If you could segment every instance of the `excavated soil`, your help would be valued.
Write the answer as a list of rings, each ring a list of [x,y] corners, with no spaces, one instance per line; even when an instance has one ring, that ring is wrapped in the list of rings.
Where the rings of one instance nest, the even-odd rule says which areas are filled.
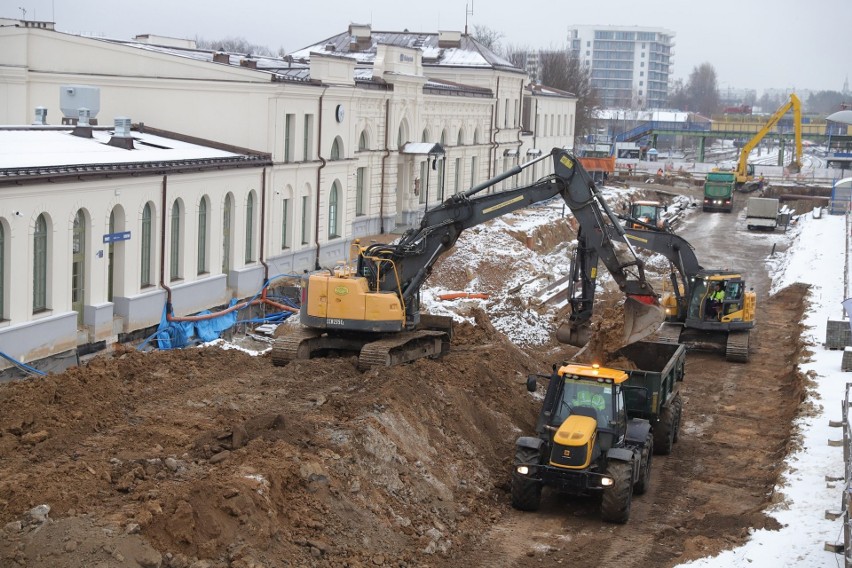
[[[269,357],[213,347],[146,353],[120,348],[63,373],[0,385],[0,565],[61,568],[108,567],[242,568],[297,566],[338,567],[574,566],[668,567],[743,543],[751,527],[777,527],[763,511],[776,502],[775,492],[784,457],[795,443],[790,430],[807,387],[795,364],[807,355],[799,338],[807,288],[795,285],[761,301],[761,321],[753,334],[751,359],[747,365],[729,364],[718,354],[689,352],[682,390],[684,410],[680,436],[671,456],[655,456],[650,491],[634,500],[630,523],[619,526],[601,523],[596,500],[570,498],[546,492],[539,513],[522,513],[509,507],[508,481],[515,438],[533,433],[539,403],[525,389],[526,374],[546,371],[577,350],[555,345],[521,350],[492,328],[485,312],[475,311],[477,325],[460,325],[448,356],[393,368],[359,372],[353,358],[300,361],[276,368]]]

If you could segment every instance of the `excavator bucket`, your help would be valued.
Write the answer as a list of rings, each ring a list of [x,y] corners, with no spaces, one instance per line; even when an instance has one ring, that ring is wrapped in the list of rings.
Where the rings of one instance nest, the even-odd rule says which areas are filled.
[[[624,309],[624,343],[629,344],[640,340],[655,332],[665,320],[665,311],[655,296],[643,295],[628,295],[625,300]]]

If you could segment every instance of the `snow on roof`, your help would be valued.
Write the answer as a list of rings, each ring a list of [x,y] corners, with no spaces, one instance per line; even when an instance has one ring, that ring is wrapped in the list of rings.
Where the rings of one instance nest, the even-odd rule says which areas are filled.
[[[468,35],[461,34],[457,45],[441,45],[439,33],[415,32],[392,32],[371,30],[368,38],[360,38],[360,41],[353,42],[353,36],[347,31],[288,54],[296,61],[308,62],[312,53],[343,56],[353,59],[362,64],[374,64],[377,53],[377,46],[381,44],[418,49],[422,51],[422,62],[424,66],[442,66],[492,68],[525,73],[505,58],[495,53]]]
[[[445,154],[443,147],[440,144],[423,142],[419,143],[415,143],[409,142],[404,145],[402,153],[407,154]]]
[[[240,154],[136,131],[131,132],[134,142],[134,150],[107,145],[113,133],[105,129],[98,130],[93,128],[92,138],[82,138],[71,134],[73,127],[61,128],[23,127],[17,130],[0,129],[0,169],[103,164],[120,164],[187,160],[239,158]]]

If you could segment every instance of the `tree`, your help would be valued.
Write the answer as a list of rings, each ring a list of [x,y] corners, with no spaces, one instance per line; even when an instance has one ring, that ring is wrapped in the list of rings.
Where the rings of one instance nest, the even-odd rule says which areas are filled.
[[[709,63],[705,62],[692,70],[686,88],[691,108],[689,109],[699,113],[705,116],[709,116],[717,112],[720,108],[720,96],[718,90],[715,68]]]
[[[690,110],[690,103],[687,91],[682,79],[675,79],[669,93],[668,104],[672,109],[686,110]]]
[[[496,53],[500,53],[500,40],[505,36],[500,32],[492,29],[486,26],[474,25],[472,37],[483,46]]]
[[[581,137],[590,132],[594,126],[594,114],[599,106],[599,100],[591,82],[591,74],[589,68],[582,64],[578,56],[573,52],[563,49],[539,51],[540,71],[542,84],[574,94],[577,98],[577,104],[575,122],[575,137]]]
[[[197,36],[195,40],[199,49],[220,50],[225,52],[234,53],[251,54],[265,56],[274,56],[274,54],[268,47],[252,44],[244,38],[239,38],[227,37],[223,39],[215,40],[206,40]]]
[[[835,91],[821,91],[811,94],[804,103],[805,110],[810,113],[825,115],[841,110],[841,104],[848,100],[842,93]]]

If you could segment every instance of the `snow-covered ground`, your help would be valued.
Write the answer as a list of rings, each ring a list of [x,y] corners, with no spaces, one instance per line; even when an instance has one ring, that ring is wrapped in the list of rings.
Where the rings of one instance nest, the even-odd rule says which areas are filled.
[[[784,500],[768,512],[783,526],[779,531],[755,530],[745,546],[712,557],[682,565],[692,568],[723,568],[747,566],[755,568],[836,568],[844,565],[843,555],[825,551],[825,543],[843,542],[842,520],[825,519],[825,511],[839,511],[844,493],[844,481],[826,481],[844,476],[843,447],[829,446],[828,440],[842,440],[842,429],[829,427],[829,421],[841,421],[847,382],[852,376],[841,371],[842,351],[824,349],[827,321],[843,319],[842,303],[847,293],[844,279],[849,251],[847,222],[844,216],[823,215],[821,219],[806,215],[801,216],[796,230],[790,233],[791,245],[784,255],[767,261],[773,280],[772,293],[798,281],[811,285],[809,310],[804,321],[804,340],[811,345],[812,358],[801,365],[801,371],[813,379],[804,404],[812,410],[802,413],[794,427],[800,440],[799,449],[785,459],[785,474],[776,489]]]

